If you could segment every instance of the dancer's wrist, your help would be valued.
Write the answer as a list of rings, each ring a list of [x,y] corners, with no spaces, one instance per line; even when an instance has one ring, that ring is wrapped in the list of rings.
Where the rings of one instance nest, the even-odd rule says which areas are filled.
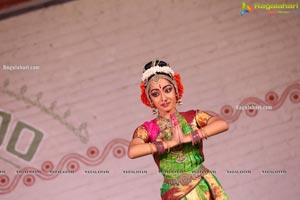
[[[171,148],[177,146],[179,143],[173,140],[166,141],[167,145],[168,143],[169,148]]]

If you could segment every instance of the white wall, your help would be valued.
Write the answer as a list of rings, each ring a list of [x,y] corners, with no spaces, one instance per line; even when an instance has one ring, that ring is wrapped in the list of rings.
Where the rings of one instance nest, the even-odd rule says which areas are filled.
[[[181,73],[185,88],[184,105],[179,108],[180,111],[197,108],[212,111],[222,116],[230,122],[230,131],[205,141],[206,167],[217,171],[217,175],[231,199],[290,199],[300,195],[299,191],[296,187],[299,177],[299,128],[300,108],[299,101],[291,101],[291,97],[300,97],[299,37],[300,25],[299,14],[282,14],[270,15],[260,9],[240,17],[241,1],[179,1],[175,0],[155,1],[116,1],[85,0],[72,2],[36,11],[0,21],[0,86],[0,110],[11,115],[12,118],[0,149],[0,170],[5,170],[0,187],[1,199],[87,199],[91,200],[108,199],[159,199],[159,191],[162,180],[151,157],[146,157],[134,160],[128,159],[125,151],[134,129],[144,121],[153,118],[151,110],[141,104],[139,97],[139,85],[143,66],[149,61],[157,58],[169,62],[174,69]],[[23,122],[41,131],[44,136],[31,161],[25,161],[6,150],[17,122]],[[273,103],[273,111],[259,110],[255,117],[250,117],[243,112],[237,117],[221,115],[225,104],[234,107],[243,101],[254,102],[252,97],[260,99],[260,103],[266,102],[265,97],[270,90],[277,93],[279,100]],[[25,187],[26,178],[17,176],[15,170],[29,166],[39,169],[45,161],[51,161],[55,168],[66,170],[68,162],[78,164],[78,171],[74,174],[51,176],[48,181],[45,176],[31,175],[33,185]],[[2,65],[31,65],[40,66],[40,70],[4,70]],[[33,135],[27,132],[18,141],[18,151],[26,151]],[[79,125],[87,122],[88,141],[84,144],[78,136]],[[99,157],[89,158],[86,151],[93,146],[99,149]],[[109,174],[88,175],[84,170],[109,170]],[[122,170],[147,170],[147,174],[124,174]],[[229,174],[226,170],[251,170],[252,174]],[[285,170],[286,174],[262,174],[261,170]],[[63,114],[70,109],[70,115],[64,119]],[[53,102],[57,102],[53,109],[48,109]],[[3,87],[4,81],[9,81],[8,87]],[[36,101],[38,93],[42,94],[40,100]],[[23,96],[19,93],[23,86]]]

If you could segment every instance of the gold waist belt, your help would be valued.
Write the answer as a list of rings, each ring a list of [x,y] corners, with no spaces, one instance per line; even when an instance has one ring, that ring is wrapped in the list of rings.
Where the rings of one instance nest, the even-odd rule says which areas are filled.
[[[186,186],[192,182],[192,180],[194,180],[200,177],[203,177],[205,174],[210,173],[210,169],[209,171],[205,166],[202,165],[199,169],[191,174],[189,173],[183,173],[177,178],[173,179],[169,179],[164,177],[164,182],[171,185],[175,186],[178,185]]]

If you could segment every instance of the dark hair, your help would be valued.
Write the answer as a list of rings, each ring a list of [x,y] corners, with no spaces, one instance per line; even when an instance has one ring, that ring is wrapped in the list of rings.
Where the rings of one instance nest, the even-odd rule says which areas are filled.
[[[143,73],[144,72],[149,69],[153,66],[165,67],[166,66],[170,67],[169,64],[163,61],[159,60],[154,60],[156,61],[151,61],[147,63],[144,67]],[[171,78],[173,78],[169,75],[171,74],[167,74],[162,72],[157,72],[156,74],[162,74],[166,75]],[[147,80],[148,82],[155,74],[154,74],[150,76]]]
[[[144,70],[142,71],[145,71],[151,68],[153,66],[151,65],[163,67],[164,66],[169,66],[166,62],[158,60],[154,60],[156,61],[151,61],[147,63],[144,67]]]

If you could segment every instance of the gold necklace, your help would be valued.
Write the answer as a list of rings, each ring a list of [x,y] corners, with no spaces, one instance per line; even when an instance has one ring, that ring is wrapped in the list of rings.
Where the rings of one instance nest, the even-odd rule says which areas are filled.
[[[171,140],[172,136],[172,123],[170,119],[163,117],[159,115],[158,115],[157,119],[157,123],[160,129],[160,137],[163,139],[167,140]],[[178,122],[180,118],[180,114],[177,110],[174,114],[177,120]]]
[[[172,132],[171,133],[172,125],[171,120],[160,116],[157,117],[157,122],[160,129],[160,131],[159,136],[163,139],[167,140],[171,140],[171,136]]]

